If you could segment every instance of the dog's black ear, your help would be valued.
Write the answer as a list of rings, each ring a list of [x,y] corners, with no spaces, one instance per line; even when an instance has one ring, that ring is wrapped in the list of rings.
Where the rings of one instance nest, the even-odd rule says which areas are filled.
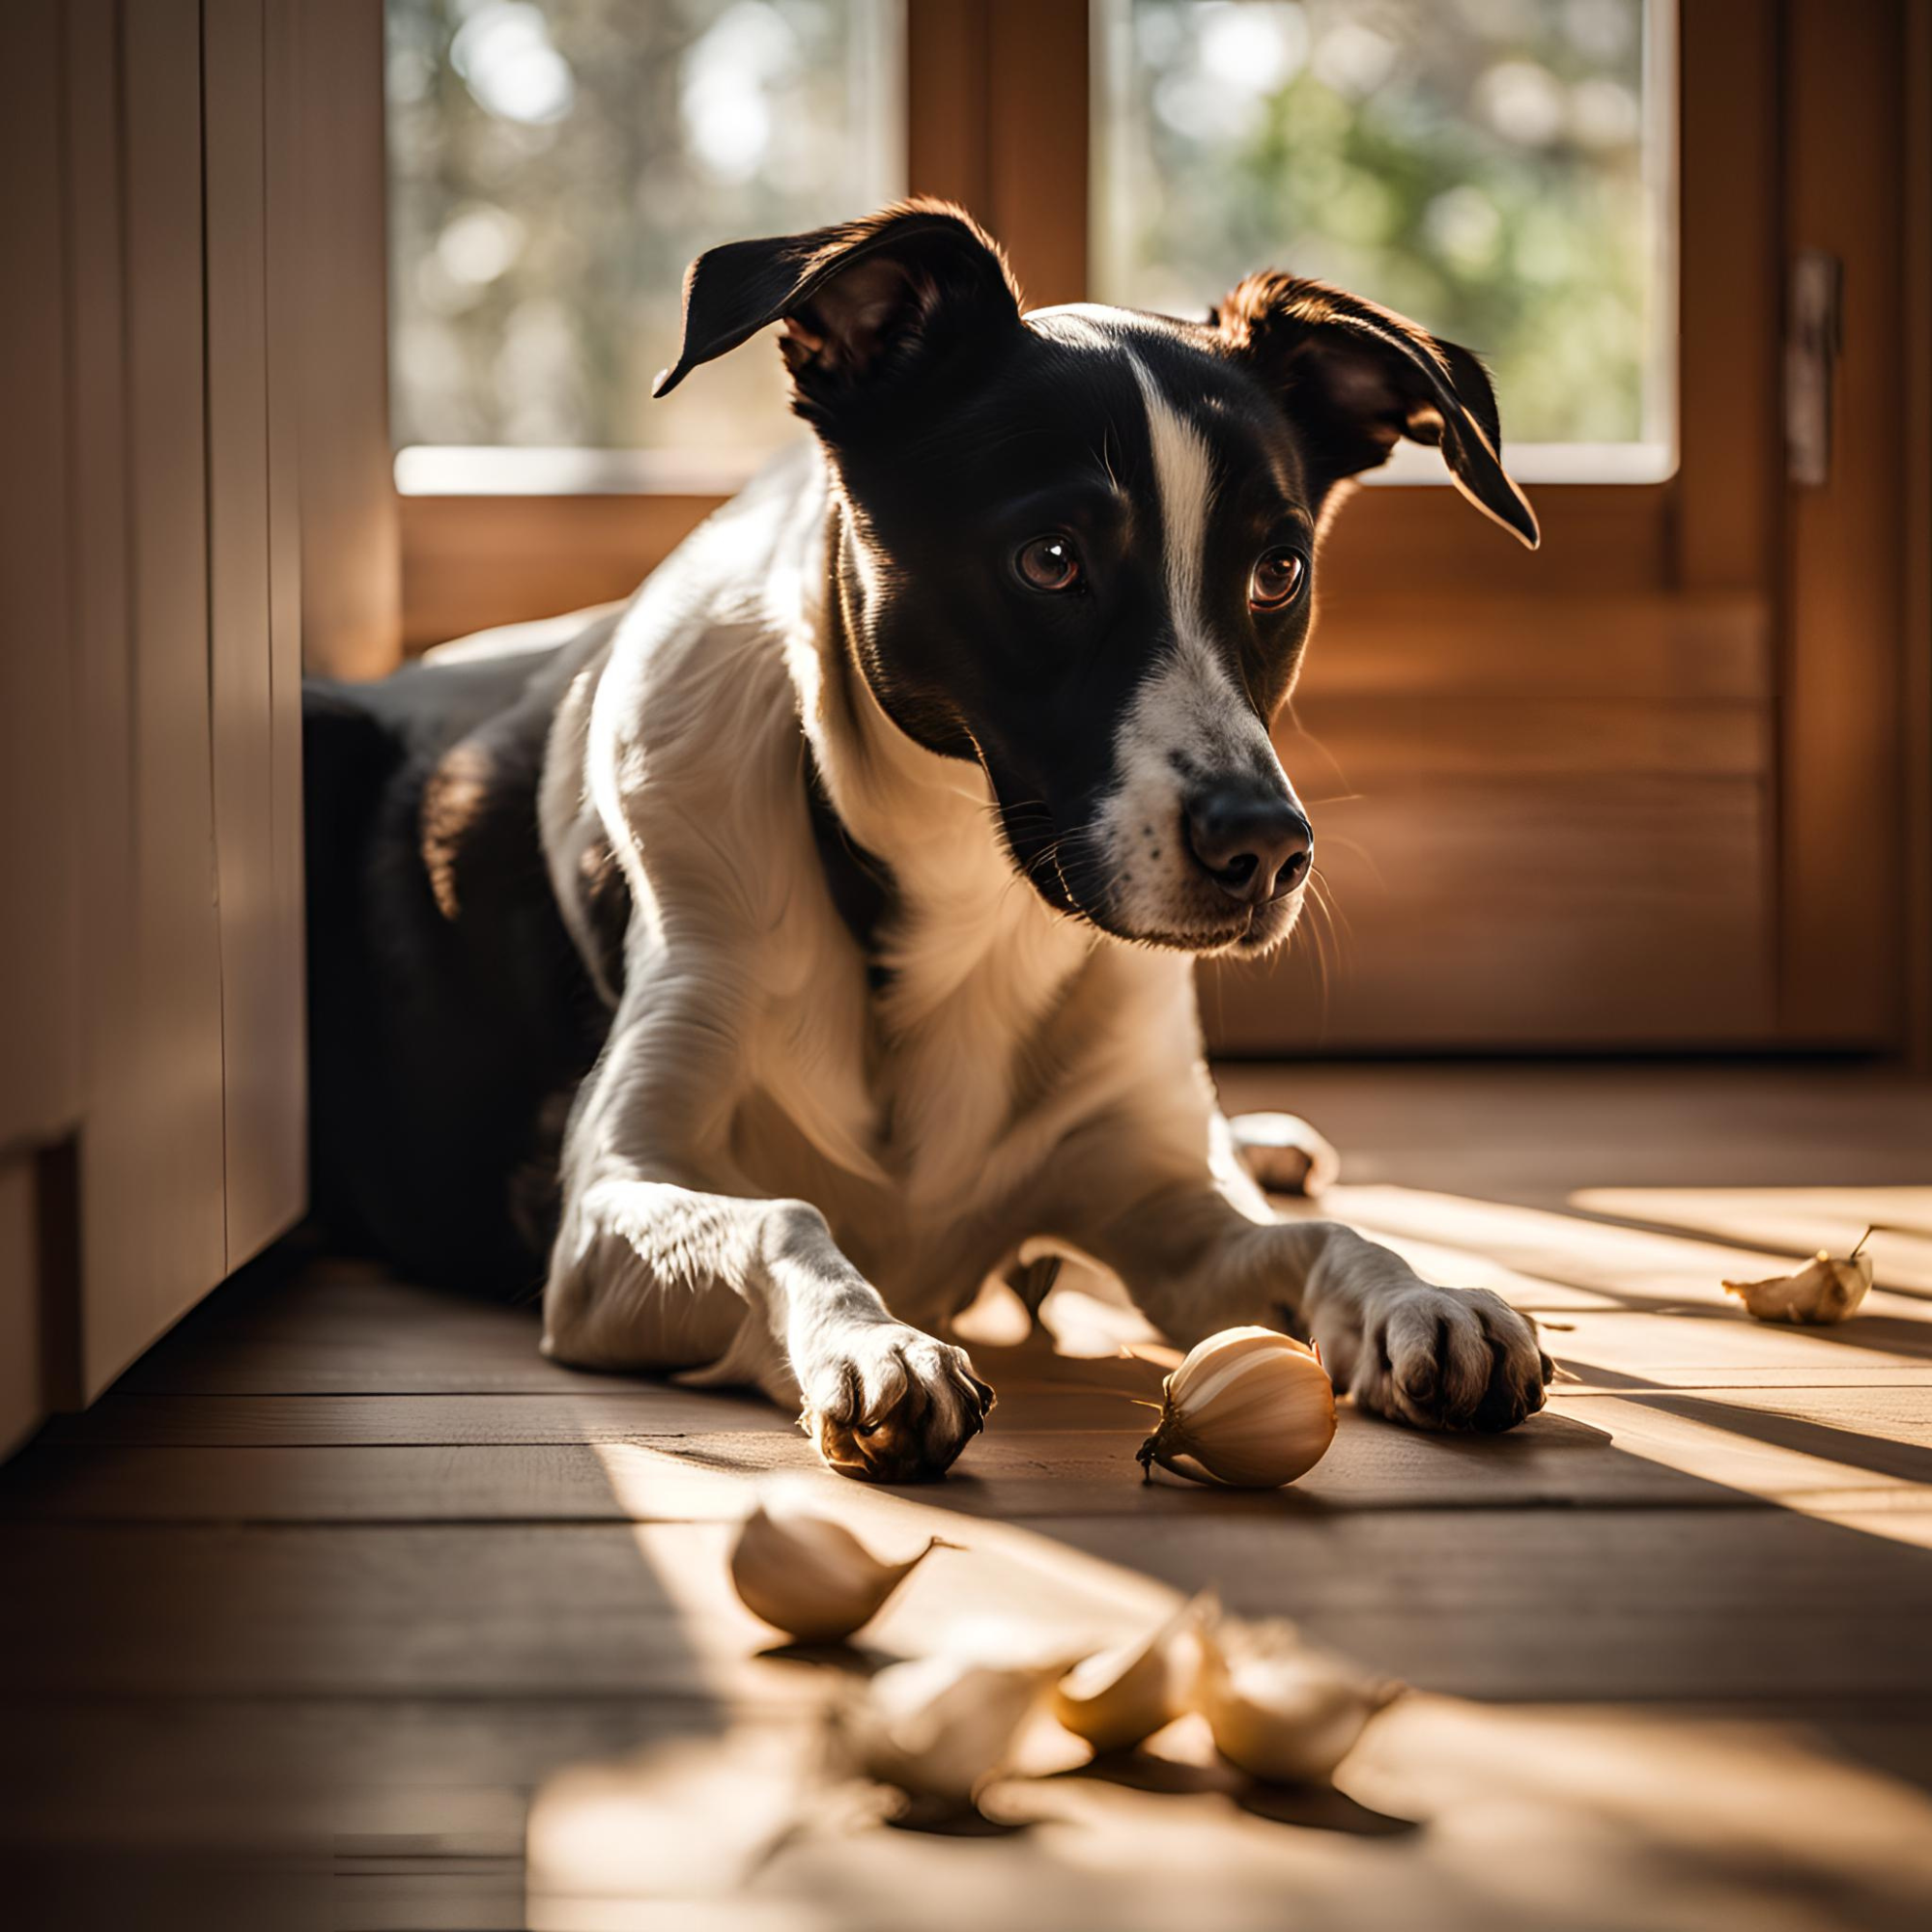
[[[954,376],[1019,331],[1020,298],[1000,249],[962,210],[939,200],[917,199],[896,204],[860,220],[801,235],[727,243],[698,256],[685,277],[683,344],[677,362],[659,377],[653,393],[663,397],[693,370],[775,324],[784,324],[781,351],[793,376],[799,412],[823,424],[850,405],[893,391],[942,366]]]
[[[1285,395],[1310,438],[1321,488],[1384,462],[1400,438],[1440,446],[1453,479],[1465,497],[1532,549],[1540,542],[1536,518],[1526,498],[1501,467],[1499,419],[1492,385],[1475,355],[1454,344],[1436,339],[1400,316],[1321,283],[1268,270],[1242,280],[1210,318],[1230,353],[1250,365],[1270,387]]]

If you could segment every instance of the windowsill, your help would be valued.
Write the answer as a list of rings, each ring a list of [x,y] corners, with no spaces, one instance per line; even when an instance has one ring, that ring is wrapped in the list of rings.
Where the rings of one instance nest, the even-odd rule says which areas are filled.
[[[394,459],[395,484],[400,495],[412,497],[613,496],[729,497],[745,486],[771,452],[419,445],[403,448]],[[1516,480],[1527,484],[1642,485],[1665,482],[1676,470],[1676,452],[1663,442],[1593,444],[1516,444],[1505,447],[1504,462]],[[1363,479],[1375,485],[1439,486],[1449,481],[1438,457],[1432,449],[1407,443],[1397,448],[1387,466]]]
[[[773,452],[484,446],[417,446],[398,450],[394,463],[395,488],[404,497],[510,497],[635,495],[685,497],[728,497],[741,490]]]

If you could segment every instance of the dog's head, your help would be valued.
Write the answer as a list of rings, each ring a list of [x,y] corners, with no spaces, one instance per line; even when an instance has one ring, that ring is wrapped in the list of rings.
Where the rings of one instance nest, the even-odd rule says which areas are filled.
[[[687,277],[683,351],[657,389],[777,323],[798,410],[830,451],[841,497],[840,603],[854,658],[886,715],[923,747],[984,766],[1014,864],[1047,902],[1121,937],[1202,952],[1264,950],[1293,927],[1312,861],[1312,835],[1267,730],[1293,683],[1309,627],[1317,531],[1338,483],[1385,460],[1399,438],[1439,445],[1454,480],[1473,504],[1533,546],[1535,517],[1499,464],[1496,402],[1477,359],[1372,303],[1279,272],[1249,276],[1204,324],[1087,305],[1026,313],[998,248],[959,210],[917,201],[811,235],[730,243],[700,256]]]

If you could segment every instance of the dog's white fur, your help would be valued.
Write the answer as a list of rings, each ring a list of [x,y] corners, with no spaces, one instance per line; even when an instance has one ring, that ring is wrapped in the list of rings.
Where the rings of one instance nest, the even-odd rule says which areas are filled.
[[[563,1217],[545,1290],[545,1352],[579,1365],[702,1371],[704,1380],[755,1382],[778,1400],[847,1416],[863,1433],[902,1407],[917,1414],[940,1466],[980,1423],[964,1354],[934,1334],[1020,1251],[1076,1254],[1114,1273],[1164,1332],[1182,1345],[1232,1323],[1294,1317],[1322,1343],[1337,1381],[1376,1408],[1430,1425],[1445,1393],[1420,1366],[1446,1338],[1442,1381],[1481,1390],[1495,1345],[1536,1358],[1534,1334],[1493,1297],[1427,1287],[1394,1255],[1331,1223],[1278,1222],[1236,1160],[1204,1064],[1188,955],[1122,943],[1053,910],[1014,873],[980,768],[925,752],[891,724],[826,622],[832,468],[810,448],[782,461],[688,540],[623,610],[586,632],[552,734],[541,803],[542,836],[558,898],[592,960],[580,904],[584,851],[608,838],[633,896],[623,983],[605,1052],[581,1091],[563,1151]],[[1186,648],[1198,600],[1198,528],[1209,481],[1204,450],[1147,385],[1170,543],[1167,573],[1180,650],[1144,694],[1165,746],[1179,730],[1273,758],[1266,736],[1208,651]],[[801,781],[800,720],[834,808],[853,838],[892,867],[900,911],[884,937],[891,980],[878,997],[824,884]],[[1178,816],[1173,772],[1133,757],[1115,818],[1125,831]]]

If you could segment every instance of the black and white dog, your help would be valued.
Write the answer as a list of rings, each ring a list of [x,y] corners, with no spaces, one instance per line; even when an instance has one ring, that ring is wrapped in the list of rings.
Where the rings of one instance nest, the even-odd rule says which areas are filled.
[[[1532,545],[1534,517],[1502,469],[1492,389],[1472,355],[1363,300],[1276,272],[1246,279],[1205,324],[1085,305],[1026,312],[996,245],[952,207],[918,201],[815,234],[720,246],[689,273],[682,355],[658,392],[774,324],[813,446],[779,462],[688,540],[632,598],[560,649],[411,668],[379,686],[309,695],[316,1173],[320,1208],[411,1267],[542,1286],[546,1353],[600,1369],[696,1370],[806,1407],[835,1466],[888,1480],[943,1472],[980,1426],[993,1395],[940,1331],[990,1274],[1061,1254],[1108,1269],[1177,1344],[1250,1321],[1310,1334],[1359,1406],[1422,1427],[1504,1430],[1541,1406],[1548,1368],[1530,1323],[1491,1293],[1428,1285],[1395,1255],[1332,1223],[1277,1222],[1236,1161],[1202,1060],[1192,960],[1266,952],[1293,930],[1310,873],[1311,829],[1268,737],[1308,637],[1318,537],[1346,479],[1382,461],[1400,437],[1435,444],[1469,500]]]

